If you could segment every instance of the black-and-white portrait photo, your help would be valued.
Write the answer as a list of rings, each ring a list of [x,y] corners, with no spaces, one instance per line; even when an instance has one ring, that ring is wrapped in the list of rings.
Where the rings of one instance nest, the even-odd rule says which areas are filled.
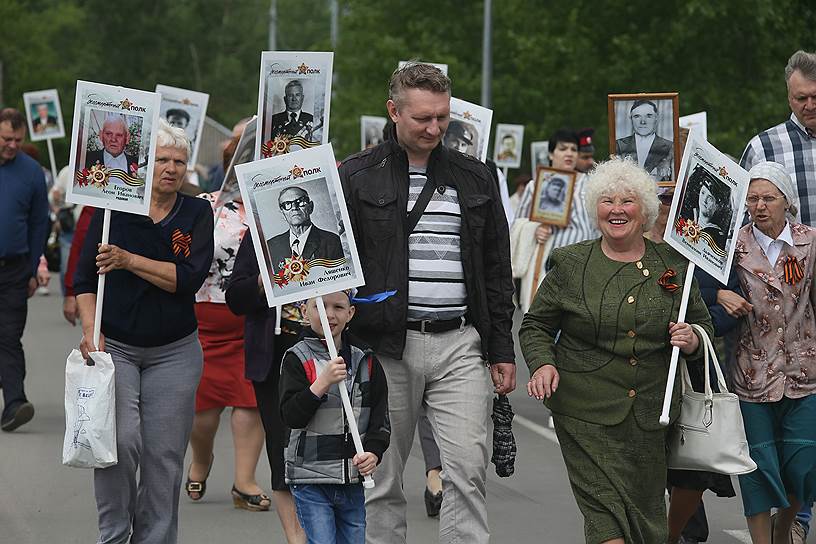
[[[446,132],[443,137],[443,144],[449,148],[471,156],[477,157],[477,149],[479,149],[479,136],[475,126],[473,124],[466,121],[451,119]]]
[[[533,203],[530,214],[530,220],[553,225],[566,226],[569,221],[569,213],[572,201],[572,195],[576,176],[574,172],[542,166],[538,170],[534,178]]]
[[[265,51],[261,55],[258,113],[260,138],[257,144],[256,156],[269,157],[315,146],[328,142],[328,124],[330,112],[331,85],[333,53]]]
[[[447,130],[443,138],[443,145],[474,157],[483,162],[487,159],[487,154],[493,111],[489,109],[455,97],[450,98],[450,122]]]
[[[276,306],[364,284],[362,271],[331,145],[327,144],[235,166],[242,199],[247,211],[247,217],[268,305]]]
[[[609,151],[618,156],[630,158],[642,167],[658,182],[667,182],[675,180],[676,159],[680,149],[676,145],[677,138],[678,116],[676,104],[676,93],[674,96],[656,95],[618,95],[610,95],[610,132],[614,139],[614,148]]]
[[[494,161],[499,167],[518,168],[521,160],[523,140],[524,125],[502,124],[498,124],[496,128],[496,134],[494,142]]]
[[[383,131],[387,122],[386,117],[374,116],[361,116],[360,120],[361,124],[361,149],[363,150],[381,144],[384,140]]]
[[[535,141],[530,143],[531,173],[532,177],[534,178],[539,167],[544,167],[549,166],[549,152],[548,147],[549,145],[548,141]]]
[[[203,132],[209,98],[208,94],[186,89],[157,84],[156,91],[161,94],[162,99],[160,109],[160,116],[166,120],[171,126],[183,129],[191,142],[191,153],[188,163],[188,170],[192,170],[197,160],[201,137]]]
[[[699,229],[699,243],[705,244],[713,253],[721,258],[725,259],[727,247],[727,241],[735,219],[731,188],[712,174],[703,165],[698,164],[690,174],[686,187],[680,216],[688,221],[693,221]]]
[[[338,226],[334,220],[334,213],[329,202],[325,203],[325,209],[316,213],[316,205],[309,193],[310,188],[313,195],[320,191],[321,197],[328,196],[325,178],[304,183],[300,186],[290,186],[283,189],[277,195],[278,209],[287,226],[285,230],[267,239],[267,244],[273,271],[278,274],[289,259],[297,256],[307,262],[317,260],[333,261],[345,258],[340,238],[336,233]],[[314,223],[319,217],[324,228],[321,228]]]
[[[30,141],[38,141],[56,138],[61,138],[65,136],[63,122],[57,89],[27,92],[23,95],[27,117]]]
[[[255,143],[257,123],[257,116],[253,116],[245,125],[231,161],[228,167],[220,190],[217,197],[215,207],[219,207],[232,200],[240,194],[240,190],[235,170],[236,165],[244,164],[252,161],[254,157]]]
[[[745,211],[745,200],[750,179],[747,172],[726,155],[707,142],[700,131],[691,131],[688,135],[676,188],[663,238],[666,242],[692,262],[723,284],[727,284],[737,241],[737,232]]]

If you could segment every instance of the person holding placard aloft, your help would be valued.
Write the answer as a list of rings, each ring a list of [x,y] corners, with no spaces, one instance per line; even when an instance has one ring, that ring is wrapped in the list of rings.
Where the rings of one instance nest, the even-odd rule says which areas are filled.
[[[338,351],[338,357],[331,359],[324,338],[324,333],[315,299],[311,299],[303,305],[311,327],[304,331],[300,341],[287,351],[282,361],[280,382],[281,414],[283,422],[291,429],[285,453],[286,483],[290,485],[295,498],[298,515],[310,544],[364,544],[366,523],[365,500],[362,478],[374,472],[390,442],[387,381],[381,365],[370,349],[357,344],[344,329],[354,315],[353,290],[323,295],[330,332]],[[349,435],[347,417],[341,407],[339,387],[347,388],[365,452],[357,453]]]
[[[695,282],[691,288],[686,323],[676,323],[687,262],[671,247],[648,240],[642,235],[651,228],[658,214],[657,186],[648,173],[630,159],[613,159],[597,166],[586,182],[586,206],[601,232],[600,239],[589,240],[553,250],[551,267],[521,325],[519,340],[532,376],[526,387],[530,396],[544,401],[550,410],[575,499],[584,517],[585,541],[589,544],[665,544],[668,534],[664,496],[667,473],[666,428],[659,423],[672,349],[676,346],[690,362],[703,358],[703,343],[688,323],[698,323],[712,335],[711,319]],[[679,386],[673,397],[671,417],[679,415]]]
[[[184,131],[159,120],[149,217],[120,212],[111,213],[109,244],[100,245],[103,211],[98,209],[91,222],[73,282],[84,333],[80,346],[83,356],[98,349],[110,353],[115,366],[116,411],[118,464],[94,471],[94,483],[98,513],[99,543],[138,542],[172,544],[177,541],[178,507],[185,452],[192,425],[196,390],[202,370],[202,354],[194,311],[195,295],[208,273],[213,256],[213,215],[208,202],[180,194],[191,146]],[[92,345],[98,274],[107,274],[99,346]]]

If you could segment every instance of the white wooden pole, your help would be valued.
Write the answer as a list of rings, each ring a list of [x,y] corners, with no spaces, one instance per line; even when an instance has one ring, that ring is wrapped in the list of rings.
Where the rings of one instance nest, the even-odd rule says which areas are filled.
[[[93,338],[93,344],[95,349],[99,352],[99,345],[101,333],[101,322],[105,285],[105,280],[106,274],[100,274],[98,278],[98,285],[96,299]],[[111,214],[111,209],[105,209],[104,212],[101,244],[108,244],[109,238]]]
[[[338,386],[340,393],[349,428],[357,453],[360,454],[364,452],[357,425],[348,394],[345,382],[341,382]],[[328,321],[324,303],[322,297],[318,296],[316,299],[316,303],[329,353],[331,358],[337,358],[338,354]],[[369,475],[364,477],[363,486],[368,489],[373,488],[375,484],[373,479]]]
[[[661,425],[665,426],[669,424],[669,414],[680,350],[677,346],[673,346],[672,351],[667,382],[664,397],[661,415],[659,421]],[[688,304],[695,266],[694,262],[689,262],[685,278],[680,306],[678,314],[677,323],[684,322]]]
[[[49,156],[53,182],[56,183],[57,173],[55,158],[52,142],[52,139],[46,139]]]

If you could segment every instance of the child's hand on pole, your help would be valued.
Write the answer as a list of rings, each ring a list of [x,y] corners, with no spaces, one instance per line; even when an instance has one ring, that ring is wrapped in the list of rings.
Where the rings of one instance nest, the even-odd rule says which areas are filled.
[[[346,377],[346,366],[343,358],[338,356],[330,360],[328,364],[319,375],[310,388],[316,396],[321,397],[327,393],[330,387],[334,384],[342,382]]]

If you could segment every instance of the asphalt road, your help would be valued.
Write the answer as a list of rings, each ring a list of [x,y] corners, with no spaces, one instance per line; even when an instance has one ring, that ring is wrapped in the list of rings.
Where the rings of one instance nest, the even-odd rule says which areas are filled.
[[[78,344],[80,332],[65,322],[61,315],[61,298],[53,296],[36,296],[30,301],[29,318],[24,340],[28,364],[27,393],[37,409],[33,421],[14,432],[0,434],[0,544],[90,543],[96,540],[96,517],[91,471],[61,466],[61,448],[64,429],[63,395],[65,358],[70,349]],[[488,486],[489,515],[493,542],[519,544],[582,543],[582,521],[569,488],[562,459],[552,431],[547,428],[548,414],[541,404],[528,398],[521,387],[529,377],[526,368],[520,365],[519,388],[510,398],[518,417],[514,426],[519,451],[514,475],[508,478],[498,478],[491,465]],[[180,541],[184,543],[284,542],[275,512],[255,513],[233,509],[229,492],[232,482],[232,445],[226,421],[216,439],[215,462],[208,484],[207,496],[199,503],[193,503],[182,493],[180,516]],[[409,499],[409,542],[430,543],[436,541],[437,522],[425,516],[422,496],[424,480],[422,458],[417,441],[407,468],[406,489]],[[739,499],[720,499],[707,493],[705,497],[711,530],[709,542],[717,544],[749,543]],[[269,481],[269,471],[262,453],[257,475],[262,487]]]

